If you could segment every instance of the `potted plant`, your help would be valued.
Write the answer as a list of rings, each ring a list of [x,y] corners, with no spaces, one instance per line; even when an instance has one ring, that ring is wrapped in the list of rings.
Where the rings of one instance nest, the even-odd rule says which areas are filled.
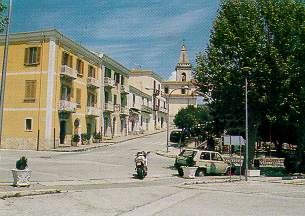
[[[99,133],[94,133],[93,138],[93,142],[96,143],[100,143],[102,140],[102,135],[99,131]]]
[[[78,134],[74,134],[72,137],[71,142],[71,146],[77,146],[80,141],[80,136]]]
[[[31,176],[31,170],[28,168],[27,163],[27,158],[24,156],[23,155],[16,163],[16,169],[12,169],[13,178],[14,180],[13,185],[18,187],[19,186],[29,186],[30,184],[29,180]]]
[[[186,160],[186,166],[183,166],[181,167],[183,171],[183,177],[186,178],[195,178],[195,174],[197,169],[198,168],[193,165],[195,165],[195,161],[194,161],[193,157],[188,157]]]
[[[82,145],[86,145],[88,142],[88,138],[87,133],[82,133],[81,136],[81,141]]]

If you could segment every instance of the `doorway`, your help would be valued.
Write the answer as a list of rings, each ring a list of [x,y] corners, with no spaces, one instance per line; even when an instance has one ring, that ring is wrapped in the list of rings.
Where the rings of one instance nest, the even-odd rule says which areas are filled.
[[[60,144],[65,144],[66,130],[66,121],[60,121]]]

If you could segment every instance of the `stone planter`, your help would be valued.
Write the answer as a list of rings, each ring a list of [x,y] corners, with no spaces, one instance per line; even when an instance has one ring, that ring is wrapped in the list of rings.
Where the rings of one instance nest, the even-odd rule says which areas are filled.
[[[183,170],[183,177],[186,178],[195,178],[195,174],[197,169],[197,167],[191,167],[183,166],[181,167]]]
[[[75,146],[74,147],[78,146],[79,142],[71,142],[71,146]]]
[[[259,177],[260,175],[260,170],[248,170],[248,174],[247,172],[248,176],[249,177]]]
[[[23,170],[13,169],[12,170],[13,178],[14,180],[13,185],[19,187],[26,186],[30,186],[30,184],[29,180],[31,176],[31,170],[27,168]]]

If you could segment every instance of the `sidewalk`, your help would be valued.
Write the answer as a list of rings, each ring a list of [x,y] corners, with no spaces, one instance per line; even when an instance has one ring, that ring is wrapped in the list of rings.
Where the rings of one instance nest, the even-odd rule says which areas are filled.
[[[155,153],[158,155],[170,158],[175,158],[177,154],[178,155],[181,151],[180,148],[175,147],[171,146],[168,147],[168,152],[167,149],[156,151]]]
[[[161,133],[166,131],[164,130],[157,130],[159,131],[150,132],[142,134],[136,135],[129,135],[121,137],[116,137],[110,140],[104,140],[100,143],[93,143],[86,145],[75,146],[59,147],[55,149],[50,150],[50,151],[63,152],[76,152],[85,151],[93,149],[107,146],[125,142],[131,140],[140,138],[156,134]]]

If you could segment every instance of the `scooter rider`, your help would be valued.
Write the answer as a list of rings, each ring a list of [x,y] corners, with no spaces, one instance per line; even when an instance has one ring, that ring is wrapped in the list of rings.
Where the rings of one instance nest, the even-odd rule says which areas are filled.
[[[144,164],[146,168],[148,164],[147,157],[147,153],[144,151],[141,152],[138,152],[135,159],[135,163],[137,160],[143,160],[145,164]]]

